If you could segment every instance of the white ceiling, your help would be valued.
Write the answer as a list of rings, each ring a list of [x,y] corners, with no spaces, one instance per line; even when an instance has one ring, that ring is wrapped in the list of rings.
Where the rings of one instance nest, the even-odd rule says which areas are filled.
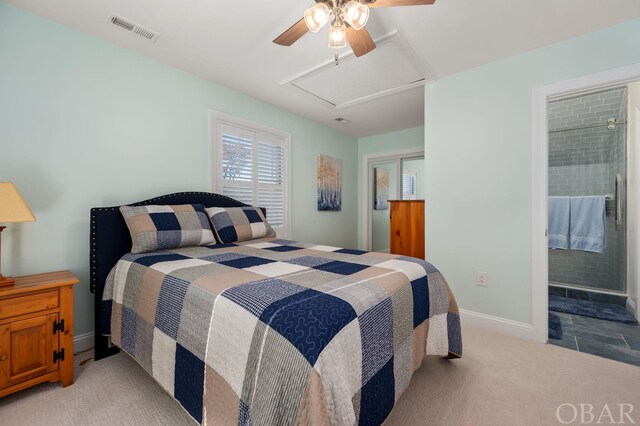
[[[330,105],[284,83],[331,60],[334,52],[326,46],[327,28],[317,34],[309,33],[289,48],[273,44],[272,40],[302,16],[305,8],[313,4],[313,0],[191,0],[187,2],[170,0],[9,0],[9,2],[51,19],[250,95],[356,137],[381,133],[422,125],[424,120],[423,88],[419,87],[335,111]],[[437,79],[487,63],[583,34],[640,16],[640,0],[438,0],[431,6],[373,9],[367,28],[375,40],[398,29]],[[113,12],[160,33],[157,43],[150,43],[110,24],[107,17]],[[362,60],[361,73],[376,73],[371,67],[377,62]],[[333,121],[338,116],[351,120],[345,125]]]

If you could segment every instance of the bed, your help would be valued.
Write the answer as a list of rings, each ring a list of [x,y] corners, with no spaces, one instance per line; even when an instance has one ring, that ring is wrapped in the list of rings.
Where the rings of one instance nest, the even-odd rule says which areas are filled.
[[[135,359],[200,424],[286,425],[293,424],[381,425],[427,354],[457,359],[463,353],[457,304],[442,274],[429,263],[421,259],[299,242],[269,237],[234,243],[182,248],[139,254],[130,254],[131,238],[118,207],[91,209],[91,287],[96,295],[96,360],[123,350]],[[152,205],[199,204],[209,207],[244,207],[239,201],[214,193],[188,192],[167,195],[129,205],[145,206]]]

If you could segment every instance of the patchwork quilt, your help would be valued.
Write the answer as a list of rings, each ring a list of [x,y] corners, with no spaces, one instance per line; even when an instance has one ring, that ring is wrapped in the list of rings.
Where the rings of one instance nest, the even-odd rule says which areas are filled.
[[[461,331],[457,304],[443,276],[428,262],[415,258],[295,242],[274,238],[267,238],[240,243],[183,248],[151,253],[125,255],[110,272],[102,302],[102,333],[111,335],[114,343],[133,357],[200,424],[281,425],[378,425],[384,421],[426,355],[460,357],[462,353]]]

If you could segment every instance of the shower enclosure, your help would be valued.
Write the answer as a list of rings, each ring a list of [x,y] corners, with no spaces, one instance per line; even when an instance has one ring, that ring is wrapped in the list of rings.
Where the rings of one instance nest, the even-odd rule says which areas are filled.
[[[587,295],[607,293],[613,298],[618,295],[621,301],[626,300],[627,284],[627,254],[626,205],[627,148],[626,133],[627,111],[627,87],[625,86],[549,101],[549,189],[549,196],[605,196],[605,246],[603,254],[577,250],[549,249],[549,283],[550,294],[568,297],[593,299]]]

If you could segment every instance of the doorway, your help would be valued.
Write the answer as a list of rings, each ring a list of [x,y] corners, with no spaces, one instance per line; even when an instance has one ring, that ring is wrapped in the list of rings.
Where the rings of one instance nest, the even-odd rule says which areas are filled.
[[[363,181],[366,187],[362,208],[364,213],[363,230],[363,246],[366,251],[389,252],[390,244],[390,228],[389,205],[388,200],[420,200],[425,198],[424,187],[425,172],[424,151],[421,149],[371,154],[363,157]]]
[[[637,187],[640,180],[637,172],[638,144],[635,109],[640,109],[640,83],[640,66],[634,66],[534,89],[534,145],[533,302],[534,339],[640,366],[640,350],[637,346],[640,330],[637,325],[638,261],[636,217],[640,206]],[[581,226],[587,218],[590,223],[586,229]]]

